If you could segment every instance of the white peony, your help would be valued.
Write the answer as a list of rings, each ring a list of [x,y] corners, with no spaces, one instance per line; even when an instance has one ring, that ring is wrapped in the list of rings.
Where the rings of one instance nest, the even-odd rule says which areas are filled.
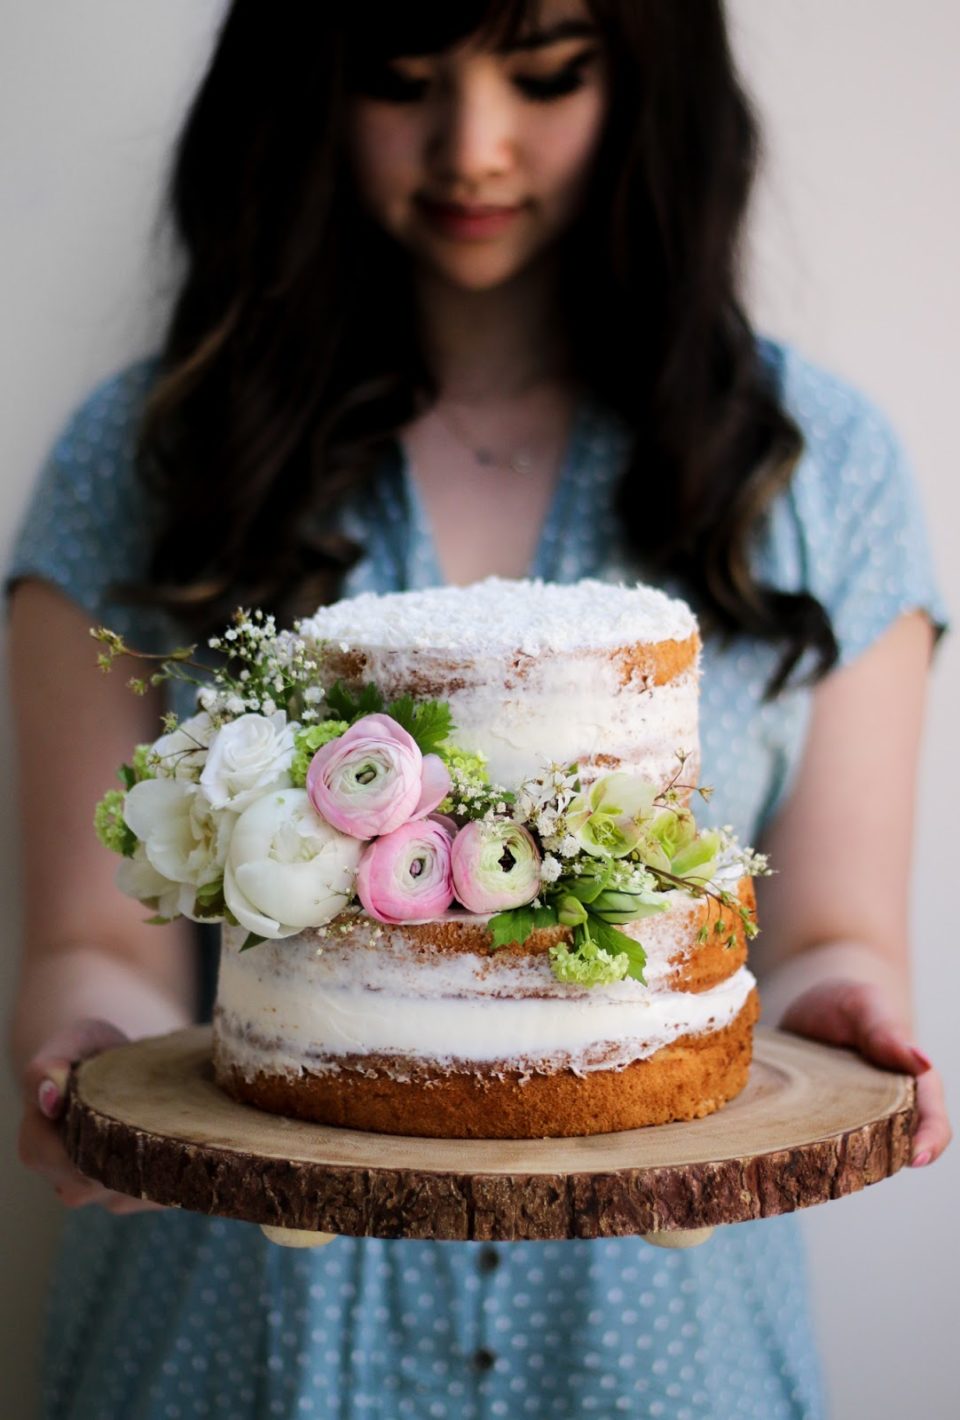
[[[239,815],[232,835],[224,876],[225,902],[240,924],[259,937],[276,939],[291,936],[306,928],[322,925],[336,916],[353,897],[356,873],[364,843],[333,828],[317,813],[304,789],[287,789],[262,796]]]
[[[204,711],[179,724],[177,729],[159,738],[152,746],[151,755],[159,757],[158,773],[164,777],[195,782],[199,779],[204,766],[209,745],[216,729],[214,722],[208,712]]]
[[[124,819],[143,846],[145,858],[153,868],[167,880],[199,887],[218,879],[225,863],[232,817],[213,813],[208,803],[193,784],[180,780],[159,778],[143,781],[130,789],[124,802]]]
[[[289,769],[293,760],[296,723],[288,723],[285,712],[279,710],[269,716],[249,713],[221,727],[213,737],[199,782],[202,790],[212,807],[239,813],[270,789],[288,787]]]
[[[182,915],[191,915],[195,904],[195,889],[192,885],[173,882],[159,873],[147,859],[141,844],[132,858],[124,858],[117,869],[115,880],[118,887],[124,894],[139,901],[153,910],[158,916],[169,919]]]

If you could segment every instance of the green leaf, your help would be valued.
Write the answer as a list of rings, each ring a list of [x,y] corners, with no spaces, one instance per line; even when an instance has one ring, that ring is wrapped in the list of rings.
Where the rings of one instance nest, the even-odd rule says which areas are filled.
[[[490,919],[488,926],[492,936],[491,947],[495,949],[513,944],[522,945],[533,930],[533,909],[522,907],[497,914]]]
[[[492,936],[491,947],[495,949],[516,943],[521,946],[534,930],[542,929],[556,924],[558,920],[556,910],[550,906],[542,906],[537,908],[528,905],[498,913],[490,919],[488,926]]]
[[[383,709],[383,697],[378,688],[372,684],[367,684],[362,689],[356,701],[356,707],[355,718],[360,718],[369,714],[381,713]]]
[[[644,917],[661,913],[666,910],[668,904],[662,893],[638,892],[606,889],[591,902],[591,912],[611,925],[618,925]]]
[[[155,915],[144,920],[147,925],[166,925],[176,919],[173,918],[165,917],[161,915]]]
[[[587,933],[601,947],[611,955],[627,955],[630,964],[627,973],[629,977],[644,983],[643,969],[646,963],[646,953],[641,944],[620,931],[615,927],[590,914],[587,924],[581,930]]]
[[[137,783],[137,777],[133,766],[126,764],[122,764],[118,771],[118,777],[126,790],[130,790]]]
[[[223,880],[222,876],[200,886],[197,890],[195,898],[196,902],[205,906],[223,897]]]
[[[326,704],[328,708],[336,718],[349,722],[353,716],[356,702],[339,680],[326,692]]]
[[[379,713],[383,711],[383,697],[377,687],[370,683],[364,686],[358,696],[354,696],[339,680],[326,693],[326,705],[335,718],[351,722],[368,714]]]
[[[262,944],[266,939],[250,931],[239,949],[240,952],[244,952],[256,946]]]
[[[557,912],[555,906],[549,904],[532,909],[534,916],[534,930],[541,930],[557,924],[558,920]]]
[[[589,872],[562,878],[563,891],[570,894],[586,905],[592,903],[607,886],[614,870],[613,859],[604,859],[600,867]]]
[[[450,708],[446,702],[433,700],[417,702],[408,694],[390,703],[385,712],[413,737],[423,754],[436,753],[439,747],[455,729]]]
[[[202,918],[221,919],[224,915],[226,908],[223,889],[223,878],[221,877],[211,882],[203,885],[197,890],[195,897],[195,913]]]
[[[416,703],[411,695],[407,694],[386,705],[385,713],[397,722],[402,728],[415,737]]]

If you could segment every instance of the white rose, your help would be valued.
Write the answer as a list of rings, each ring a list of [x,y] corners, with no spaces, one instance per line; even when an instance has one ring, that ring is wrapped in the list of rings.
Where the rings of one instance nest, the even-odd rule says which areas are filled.
[[[345,907],[353,895],[356,872],[364,843],[333,828],[317,813],[304,789],[286,789],[263,796],[239,815],[232,835],[224,876],[224,901],[239,923],[259,937],[278,939],[330,921]]]
[[[157,770],[161,776],[197,782],[205,763],[208,748],[216,727],[208,712],[204,711],[179,724],[177,729],[159,738],[152,747],[151,755],[157,755],[161,762]]]
[[[179,780],[158,778],[143,781],[130,789],[124,803],[124,819],[141,843],[147,861],[164,878],[176,883],[186,883],[198,887],[214,881],[220,876],[225,862],[232,818],[214,813],[195,785]]]
[[[240,812],[268,790],[289,786],[288,771],[294,757],[294,740],[297,724],[287,722],[285,711],[279,710],[270,716],[249,713],[221,727],[212,739],[204,768],[200,776],[200,786],[213,808]]]
[[[191,885],[173,882],[157,872],[147,859],[141,845],[132,858],[124,858],[117,869],[115,880],[118,887],[124,894],[139,901],[150,908],[159,916],[172,919],[180,915],[190,915],[195,905],[195,890]]]

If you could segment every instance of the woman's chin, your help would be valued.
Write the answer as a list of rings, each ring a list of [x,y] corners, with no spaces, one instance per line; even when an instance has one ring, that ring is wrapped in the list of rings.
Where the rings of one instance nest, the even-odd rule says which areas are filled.
[[[467,253],[439,256],[434,252],[420,254],[419,266],[427,275],[460,290],[479,293],[499,288],[514,280],[528,265],[531,258],[527,255],[475,251]]]

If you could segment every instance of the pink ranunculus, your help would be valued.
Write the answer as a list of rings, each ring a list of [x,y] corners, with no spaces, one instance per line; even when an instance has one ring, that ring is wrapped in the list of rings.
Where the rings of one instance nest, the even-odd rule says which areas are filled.
[[[392,718],[381,713],[363,717],[341,736],[331,740],[316,752],[307,771],[306,789],[317,812],[341,832],[364,840],[389,833],[412,819],[419,819],[431,812],[450,791],[452,781],[442,760],[434,754],[423,756],[414,739]]]
[[[451,872],[451,835],[444,826],[429,819],[407,821],[398,828],[366,845],[356,875],[356,892],[366,912],[381,922],[394,923],[440,915],[448,909],[454,896]]]
[[[467,910],[478,913],[493,913],[521,906],[531,901],[538,893],[540,886],[540,855],[534,839],[524,827],[508,820],[478,820],[467,823],[459,832],[452,847],[452,871],[456,898]]]

